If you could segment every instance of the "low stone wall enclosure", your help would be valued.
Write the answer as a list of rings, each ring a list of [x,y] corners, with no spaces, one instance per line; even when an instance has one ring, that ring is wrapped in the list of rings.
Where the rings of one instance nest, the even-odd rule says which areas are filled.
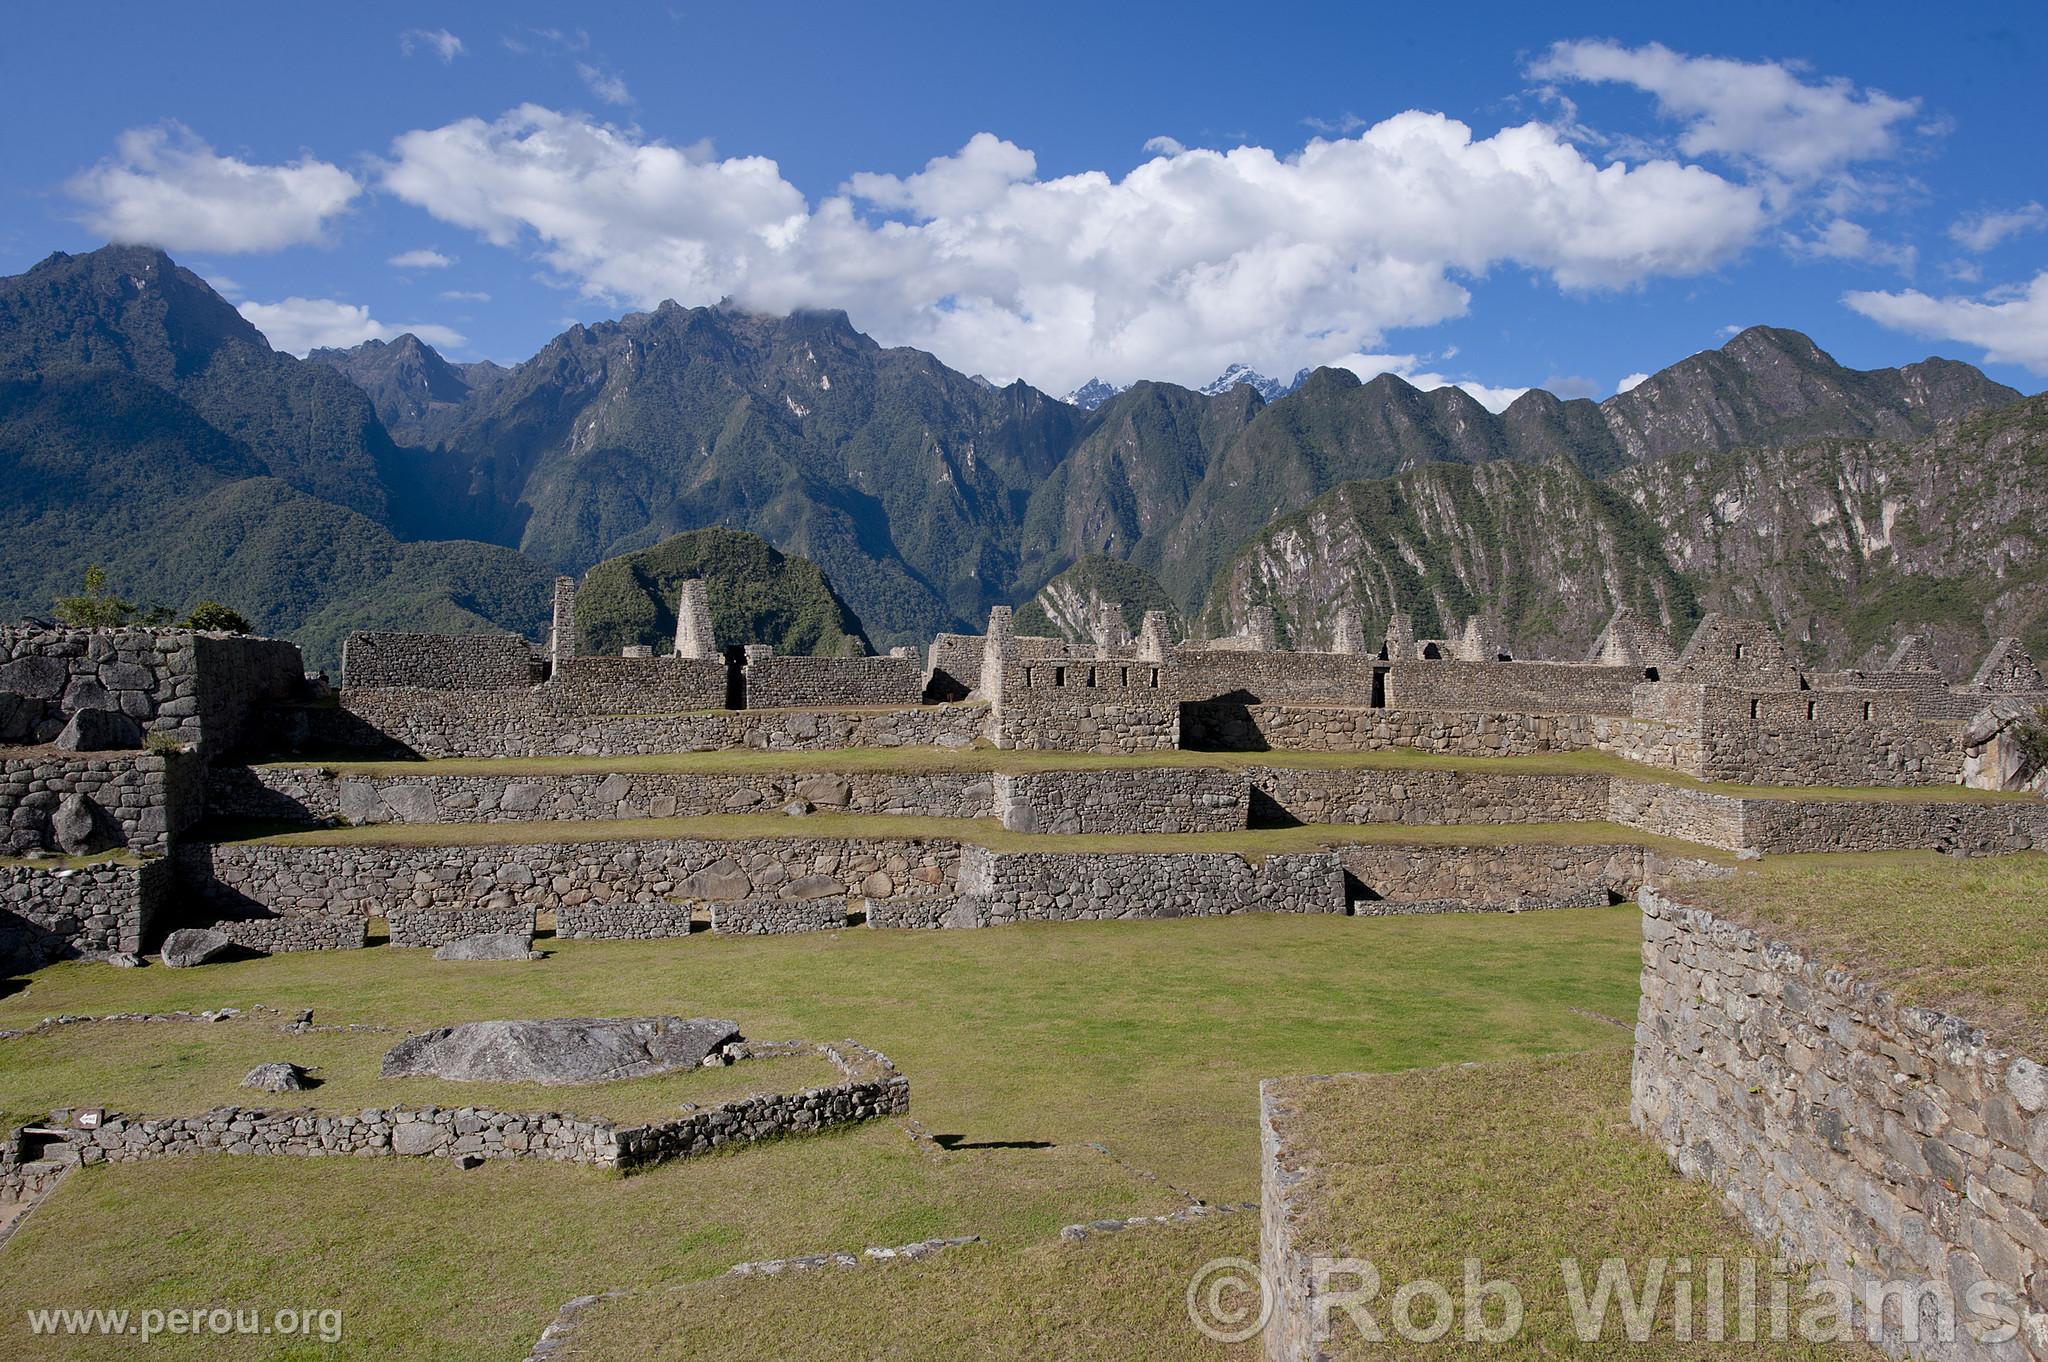
[[[168,919],[173,879],[171,864],[161,858],[139,861],[112,861],[75,868],[0,862],[0,962],[9,961],[31,968],[56,959],[141,951],[154,942],[161,923]]]
[[[834,1062],[844,1076],[841,1082],[795,1093],[753,1095],[688,1112],[669,1121],[632,1126],[557,1112],[510,1113],[478,1108],[388,1107],[343,1114],[263,1107],[225,1107],[191,1117],[144,1117],[109,1113],[96,1129],[59,1132],[81,1164],[122,1163],[206,1153],[311,1157],[354,1156],[437,1156],[570,1162],[623,1171],[704,1154],[720,1148],[908,1113],[910,1084],[883,1055],[851,1041],[812,1047],[775,1046],[775,1053],[797,1053],[806,1047]]]
[[[1963,1333],[1954,1344],[1900,1339],[1897,1316],[1884,1320],[1893,1351],[1938,1359],[2048,1358],[2048,1205],[2048,1076],[2037,1060],[2010,1052],[1963,1019],[1900,1004],[1886,993],[1754,931],[1646,888],[1641,895],[1644,959],[1633,1080],[1633,1119],[1685,1175],[1709,1181],[1756,1235],[1850,1287],[1861,1306],[1870,1288],[1887,1280],[1924,1282],[1955,1291],[1959,1316],[1972,1283],[1993,1282],[2023,1327],[2012,1344],[1982,1346]]]

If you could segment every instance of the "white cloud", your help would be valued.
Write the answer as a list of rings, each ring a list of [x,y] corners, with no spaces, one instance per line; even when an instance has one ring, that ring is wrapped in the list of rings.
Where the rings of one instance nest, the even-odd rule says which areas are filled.
[[[1426,391],[1455,386],[1460,388],[1496,415],[1531,389],[1527,387],[1494,386],[1467,379],[1454,379],[1422,367],[1430,362],[1428,357],[1404,354],[1359,353],[1342,357],[1329,362],[1329,367],[1348,369],[1367,382],[1381,374],[1391,374],[1419,389]]]
[[[1958,296],[1934,297],[1913,289],[1899,292],[1850,292],[1843,300],[1849,307],[1887,327],[1931,339],[1952,340],[1981,348],[1986,362],[2018,364],[2038,374],[2048,374],[2048,271],[2043,271],[2027,285],[1997,290],[1976,299]]]
[[[1888,157],[1898,149],[1900,129],[1918,112],[1919,100],[1897,98],[1838,77],[1808,79],[1796,63],[1689,56],[1655,43],[1632,49],[1604,39],[1559,42],[1529,67],[1530,76],[1542,80],[1625,84],[1655,97],[1661,114],[1685,125],[1677,143],[1687,156],[1720,155],[1760,165],[1792,181],[1812,180],[1856,162]]]
[[[1917,262],[1917,249],[1910,244],[1885,242],[1875,238],[1865,226],[1843,218],[1833,218],[1808,237],[1788,237],[1788,246],[1794,254],[1816,259],[1830,259],[1888,267],[1910,275]]]
[[[622,106],[632,104],[633,98],[624,80],[617,75],[585,62],[578,62],[575,67],[577,74],[594,95],[605,103]]]
[[[402,269],[436,269],[448,267],[456,263],[454,258],[431,249],[422,248],[406,251],[390,258],[387,263],[394,267]]]
[[[2004,211],[1986,211],[1960,219],[1949,228],[1948,236],[1964,249],[1977,254],[1988,252],[2009,238],[2048,227],[2048,209],[2036,201],[2021,207]]]
[[[1202,382],[1234,361],[1285,374],[1316,358],[1373,348],[1388,328],[1436,323],[1467,311],[1465,278],[1516,265],[1577,291],[1713,270],[1754,240],[1766,221],[1761,191],[1680,162],[1598,166],[1551,127],[1535,122],[1480,138],[1444,115],[1410,112],[1284,157],[1264,148],[1160,151],[1119,180],[1101,171],[1037,180],[1034,153],[985,132],[913,175],[859,174],[814,206],[767,160],[648,140],[636,130],[528,104],[491,121],[473,118],[398,136],[382,182],[395,195],[503,247],[533,243],[546,266],[595,301],[708,303],[726,295],[760,310],[839,306],[884,343],[921,345],[961,368],[1065,391],[1092,376]]]
[[[445,65],[466,50],[461,39],[446,29],[431,30],[423,29],[412,29],[400,35],[400,44],[402,55],[409,57],[417,50],[432,51]]]
[[[1638,371],[1630,374],[1621,379],[1616,386],[1616,394],[1629,392],[1649,379],[1651,375]]]
[[[443,300],[452,301],[486,303],[490,301],[492,296],[488,291],[470,290],[446,290],[437,295]]]
[[[465,346],[465,336],[445,326],[418,323],[394,325],[372,320],[368,308],[329,299],[311,299],[294,296],[272,303],[244,302],[237,310],[263,333],[275,349],[302,356],[314,348],[354,346],[370,339],[388,340],[408,331],[439,349]]]
[[[262,165],[220,155],[183,125],[169,122],[155,127],[131,129],[117,139],[115,154],[73,177],[65,187],[86,209],[82,220],[113,242],[154,244],[173,251],[260,252],[323,240],[326,220],[344,211],[362,190],[354,177],[334,165],[305,156],[284,165]]]

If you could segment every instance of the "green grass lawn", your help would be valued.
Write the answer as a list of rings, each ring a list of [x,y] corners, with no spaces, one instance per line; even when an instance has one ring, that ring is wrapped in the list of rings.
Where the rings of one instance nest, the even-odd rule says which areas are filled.
[[[395,778],[426,775],[551,776],[657,773],[718,775],[836,773],[888,773],[901,774],[1075,771],[1196,767],[1234,769],[1273,767],[1307,770],[1375,770],[1493,774],[1614,776],[1757,799],[1998,802],[2036,796],[1975,790],[1959,786],[1859,787],[1755,786],[1706,781],[1592,750],[1495,757],[1461,756],[1407,749],[1361,752],[1231,751],[1169,750],[1126,754],[997,749],[981,744],[971,748],[905,747],[806,752],[741,749],[642,755],[368,761],[295,759],[270,764],[289,769],[314,768],[340,777]]]
[[[1242,1254],[1257,1243],[1251,1214],[1069,1250],[1055,1242],[1060,1225],[1112,1215],[1157,1214],[1179,1205],[1175,1187],[1214,1202],[1256,1199],[1256,1084],[1262,1076],[1378,1070],[1625,1044],[1625,1034],[1591,1014],[1634,1015],[1639,928],[1632,909],[1467,918],[1274,917],[1030,926],[926,934],[860,931],[747,941],[701,936],[648,943],[564,942],[530,967],[456,969],[395,949],[297,954],[182,971],[55,965],[0,1000],[0,1027],[30,1025],[47,1014],[249,1006],[314,1007],[317,1021],[414,1024],[500,1017],[672,1013],[731,1016],[752,1036],[858,1039],[887,1053],[911,1077],[913,1117],[939,1142],[912,1141],[900,1120],[617,1176],[573,1167],[499,1164],[460,1174],[446,1161],[200,1157],[76,1173],[0,1250],[0,1357],[503,1359],[520,1357],[563,1299],[607,1287],[654,1288],[705,1279],[740,1260],[979,1233],[987,1242],[961,1253],[1015,1288],[982,1303],[941,1280],[903,1303],[904,1356],[962,1356],[957,1340],[971,1337],[995,1357],[1227,1357],[1190,1333],[1180,1314],[1182,1271],[1222,1245]],[[158,1339],[147,1348],[103,1339],[26,1339],[23,1313],[32,1306],[330,1305],[346,1312],[346,1341],[293,1351],[257,1340]],[[0,1109],[96,1099],[51,1075],[148,1096],[159,1047],[95,1046],[96,1024],[60,1028],[54,1038],[0,1042]],[[171,1039],[186,1029],[160,1023],[161,1047],[198,1044],[206,1083],[233,1082],[250,1053],[219,1054],[209,1065],[206,1042]],[[807,1356],[872,1356],[854,1322]],[[726,1337],[712,1354],[748,1355],[750,1325]],[[264,1046],[266,1058],[294,1059],[293,1037]]]

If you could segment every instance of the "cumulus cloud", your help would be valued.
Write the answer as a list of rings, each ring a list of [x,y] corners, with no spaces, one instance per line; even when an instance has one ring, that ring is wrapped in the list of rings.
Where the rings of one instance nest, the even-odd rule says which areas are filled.
[[[402,55],[409,57],[417,51],[427,51],[437,55],[444,64],[450,63],[466,49],[461,39],[446,29],[429,30],[425,29],[412,29],[401,34],[400,43]]]
[[[502,247],[532,246],[549,269],[592,299],[649,306],[666,298],[701,304],[726,296],[764,311],[841,306],[882,341],[931,348],[956,366],[1063,391],[1096,374],[1118,382],[1149,376],[1200,382],[1234,361],[1281,373],[1338,354],[1372,351],[1388,328],[1433,324],[1464,313],[1470,298],[1462,281],[1504,264],[1543,274],[1566,290],[1604,289],[1714,269],[1753,241],[1766,222],[1762,191],[1677,160],[1598,166],[1554,128],[1535,122],[1477,138],[1463,122],[1412,111],[1286,156],[1255,146],[1226,151],[1164,147],[1120,179],[1099,171],[1039,180],[1034,153],[986,132],[911,175],[859,174],[814,206],[766,157],[715,158],[705,146],[679,147],[588,117],[527,104],[489,122],[475,117],[398,136],[382,179],[390,193]]]
[[[1616,386],[1616,394],[1629,392],[1650,378],[1650,374],[1638,371],[1623,377]]]
[[[417,323],[394,325],[373,320],[367,306],[352,305],[332,299],[312,299],[294,296],[273,303],[247,302],[240,305],[239,313],[266,336],[273,348],[302,356],[313,348],[350,347],[371,339],[389,340],[408,331],[439,349],[465,346],[467,337],[445,326]]]
[[[423,248],[407,251],[389,258],[387,264],[400,269],[432,269],[445,268],[454,264],[456,259],[432,249]]]
[[[1917,263],[1917,249],[1910,244],[1886,242],[1876,238],[1865,226],[1842,218],[1834,218],[1809,235],[1787,238],[1793,254],[1815,259],[1830,259],[1892,268],[1909,275]]]
[[[2048,227],[2048,209],[2036,201],[2017,208],[2003,211],[1986,211],[1960,219],[1948,229],[1948,236],[1965,250],[1978,254],[1990,251],[2009,238],[2035,231]]]
[[[1902,128],[1917,115],[1919,100],[1897,98],[1839,77],[1808,78],[1799,64],[1694,56],[1676,52],[1656,42],[1632,49],[1606,39],[1557,42],[1528,68],[1536,80],[1623,84],[1652,95],[1662,115],[1684,125],[1677,146],[1688,156],[1719,155],[1761,166],[1791,181],[1809,181],[1857,162],[1889,157],[1898,150]]]
[[[182,124],[172,123],[126,131],[117,140],[115,154],[73,177],[65,188],[84,207],[83,222],[112,241],[157,245],[173,251],[262,252],[324,240],[326,221],[346,210],[362,191],[355,177],[333,165],[307,156],[282,165],[262,165],[219,154]]]
[[[1931,339],[1956,341],[1981,348],[1986,362],[2019,364],[2038,374],[2048,375],[2048,271],[2043,271],[2028,284],[1994,291],[1979,298],[1956,296],[1934,297],[1914,289],[1895,292],[1862,291],[1845,294],[1846,305],[1886,327]]]

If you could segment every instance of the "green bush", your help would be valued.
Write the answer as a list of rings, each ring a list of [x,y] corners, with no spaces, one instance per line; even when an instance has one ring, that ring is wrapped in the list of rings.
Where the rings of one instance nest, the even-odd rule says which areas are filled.
[[[245,634],[252,632],[252,626],[247,618],[235,610],[217,601],[209,599],[200,602],[189,613],[183,622],[183,627],[204,631],[215,631]]]
[[[2029,771],[2039,771],[2048,767],[2048,706],[2038,710],[2032,719],[2016,727],[2015,732],[2018,749]]]
[[[129,623],[138,614],[138,606],[114,596],[107,590],[105,569],[94,563],[86,568],[80,595],[61,597],[53,604],[52,613],[60,623],[77,628],[113,628]]]
[[[164,731],[154,730],[145,734],[143,740],[143,750],[153,753],[162,754],[185,751],[185,745],[173,735]]]

